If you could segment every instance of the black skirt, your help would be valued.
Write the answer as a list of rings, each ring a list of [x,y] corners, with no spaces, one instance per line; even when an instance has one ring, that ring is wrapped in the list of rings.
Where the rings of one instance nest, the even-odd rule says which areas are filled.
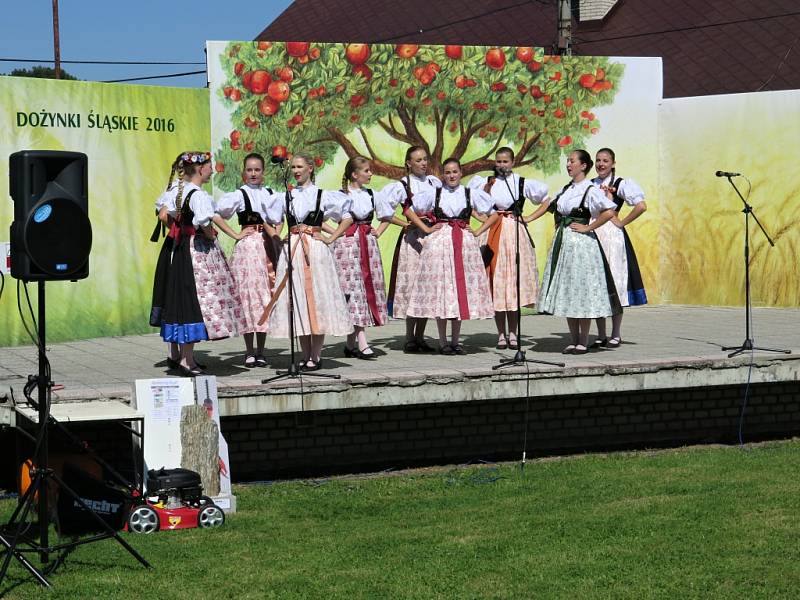
[[[151,309],[149,322],[150,326],[160,328],[162,324],[162,314],[166,295],[167,283],[174,241],[172,237],[168,236],[164,238],[158,258],[154,276]]]
[[[161,330],[161,335],[165,342],[172,342],[181,344],[190,343],[209,339],[198,300],[190,251],[191,236],[183,234],[180,238],[179,242],[174,246],[166,280],[165,297],[160,326]]]

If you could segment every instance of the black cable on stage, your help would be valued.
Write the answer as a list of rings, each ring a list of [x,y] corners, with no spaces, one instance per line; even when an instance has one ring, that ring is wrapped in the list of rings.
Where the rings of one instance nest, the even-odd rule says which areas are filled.
[[[17,302],[18,312],[23,326],[34,345],[38,348],[39,346],[38,339],[36,335],[32,332],[28,324],[22,309],[21,300],[21,292],[20,287],[22,283],[18,278],[17,283]]]
[[[525,404],[523,440],[522,455],[520,466],[520,470],[523,471],[526,463],[527,444],[529,420],[530,396],[529,385],[530,387],[530,370],[528,362],[524,363],[526,370],[526,385]],[[519,317],[520,321],[522,317],[520,313]],[[518,339],[518,344],[521,342]]]
[[[5,283],[5,275],[1,270],[0,272],[0,300],[2,300],[2,296],[4,291]],[[0,257],[0,260],[2,260],[2,257]]]

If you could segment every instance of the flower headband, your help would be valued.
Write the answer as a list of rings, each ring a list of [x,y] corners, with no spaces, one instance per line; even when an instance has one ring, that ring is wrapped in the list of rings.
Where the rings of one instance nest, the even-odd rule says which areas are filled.
[[[192,152],[188,152],[181,155],[181,162],[186,163],[203,163],[207,162],[211,160],[211,152],[202,152],[198,153]]]

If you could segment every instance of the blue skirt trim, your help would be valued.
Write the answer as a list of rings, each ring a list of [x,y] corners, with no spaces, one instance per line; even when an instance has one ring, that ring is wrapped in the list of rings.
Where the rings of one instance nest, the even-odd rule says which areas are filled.
[[[647,304],[647,298],[646,293],[644,289],[639,289],[637,290],[628,290],[628,301],[630,306],[641,305]]]
[[[207,340],[209,339],[204,323],[191,323],[187,324],[161,324],[161,336],[165,342],[183,344]]]

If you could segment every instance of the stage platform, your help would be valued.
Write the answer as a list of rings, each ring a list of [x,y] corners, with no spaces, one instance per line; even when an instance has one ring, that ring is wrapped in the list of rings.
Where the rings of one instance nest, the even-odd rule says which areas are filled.
[[[730,360],[720,347],[742,344],[744,337],[743,309],[687,306],[649,306],[627,309],[623,326],[624,342],[619,348],[594,350],[585,355],[563,355],[559,352],[568,344],[565,319],[533,314],[523,318],[523,347],[529,359],[565,363],[563,368],[535,363],[497,371],[492,369],[501,359],[512,357],[515,352],[497,350],[493,321],[466,321],[461,336],[468,355],[403,354],[404,321],[367,331],[378,357],[371,361],[343,357],[343,338],[326,338],[321,373],[339,374],[339,380],[317,378],[310,374],[299,379],[284,379],[265,385],[260,382],[289,364],[288,343],[284,340],[267,339],[268,368],[247,369],[243,365],[243,342],[240,338],[197,344],[197,358],[218,378],[222,416],[503,398],[527,395],[534,397],[681,387],[696,387],[737,384],[747,380],[750,352]],[[57,387],[55,401],[83,401],[103,399],[130,399],[133,380],[177,375],[166,367],[164,344],[156,334],[93,339],[49,345],[48,355]],[[790,350],[789,354],[756,352],[750,383],[800,380],[800,309],[754,309],[753,329],[756,345]],[[0,348],[0,397],[12,386],[18,399],[28,374],[37,372],[37,356],[34,346]],[[429,342],[435,346],[435,323],[428,323]]]
[[[401,320],[368,332],[378,358],[372,361],[343,358],[343,339],[327,338],[321,372],[340,375],[340,379],[321,379],[311,375],[264,384],[260,381],[288,365],[288,342],[268,339],[268,368],[245,369],[241,338],[198,344],[196,355],[217,378],[222,421],[236,480],[252,480],[480,460],[492,460],[557,453],[674,445],[783,437],[800,434],[800,309],[754,309],[753,334],[758,346],[786,349],[788,353],[754,352],[728,358],[721,346],[738,346],[745,340],[743,309],[683,306],[647,306],[627,310],[623,326],[624,342],[617,350],[599,349],[580,356],[560,354],[567,342],[565,319],[538,315],[523,317],[523,347],[529,359],[565,363],[564,368],[536,363],[499,370],[491,368],[515,352],[495,350],[494,321],[466,322],[462,330],[466,356],[402,353],[404,324]],[[128,402],[136,379],[176,376],[166,367],[165,346],[156,333],[53,344],[48,349],[56,389],[55,402],[76,404],[71,414],[104,399]],[[38,370],[35,347],[0,348],[0,399],[12,388],[18,401],[27,375]],[[126,454],[101,424],[81,426],[80,435],[111,454]],[[432,321],[427,332],[437,331]]]

